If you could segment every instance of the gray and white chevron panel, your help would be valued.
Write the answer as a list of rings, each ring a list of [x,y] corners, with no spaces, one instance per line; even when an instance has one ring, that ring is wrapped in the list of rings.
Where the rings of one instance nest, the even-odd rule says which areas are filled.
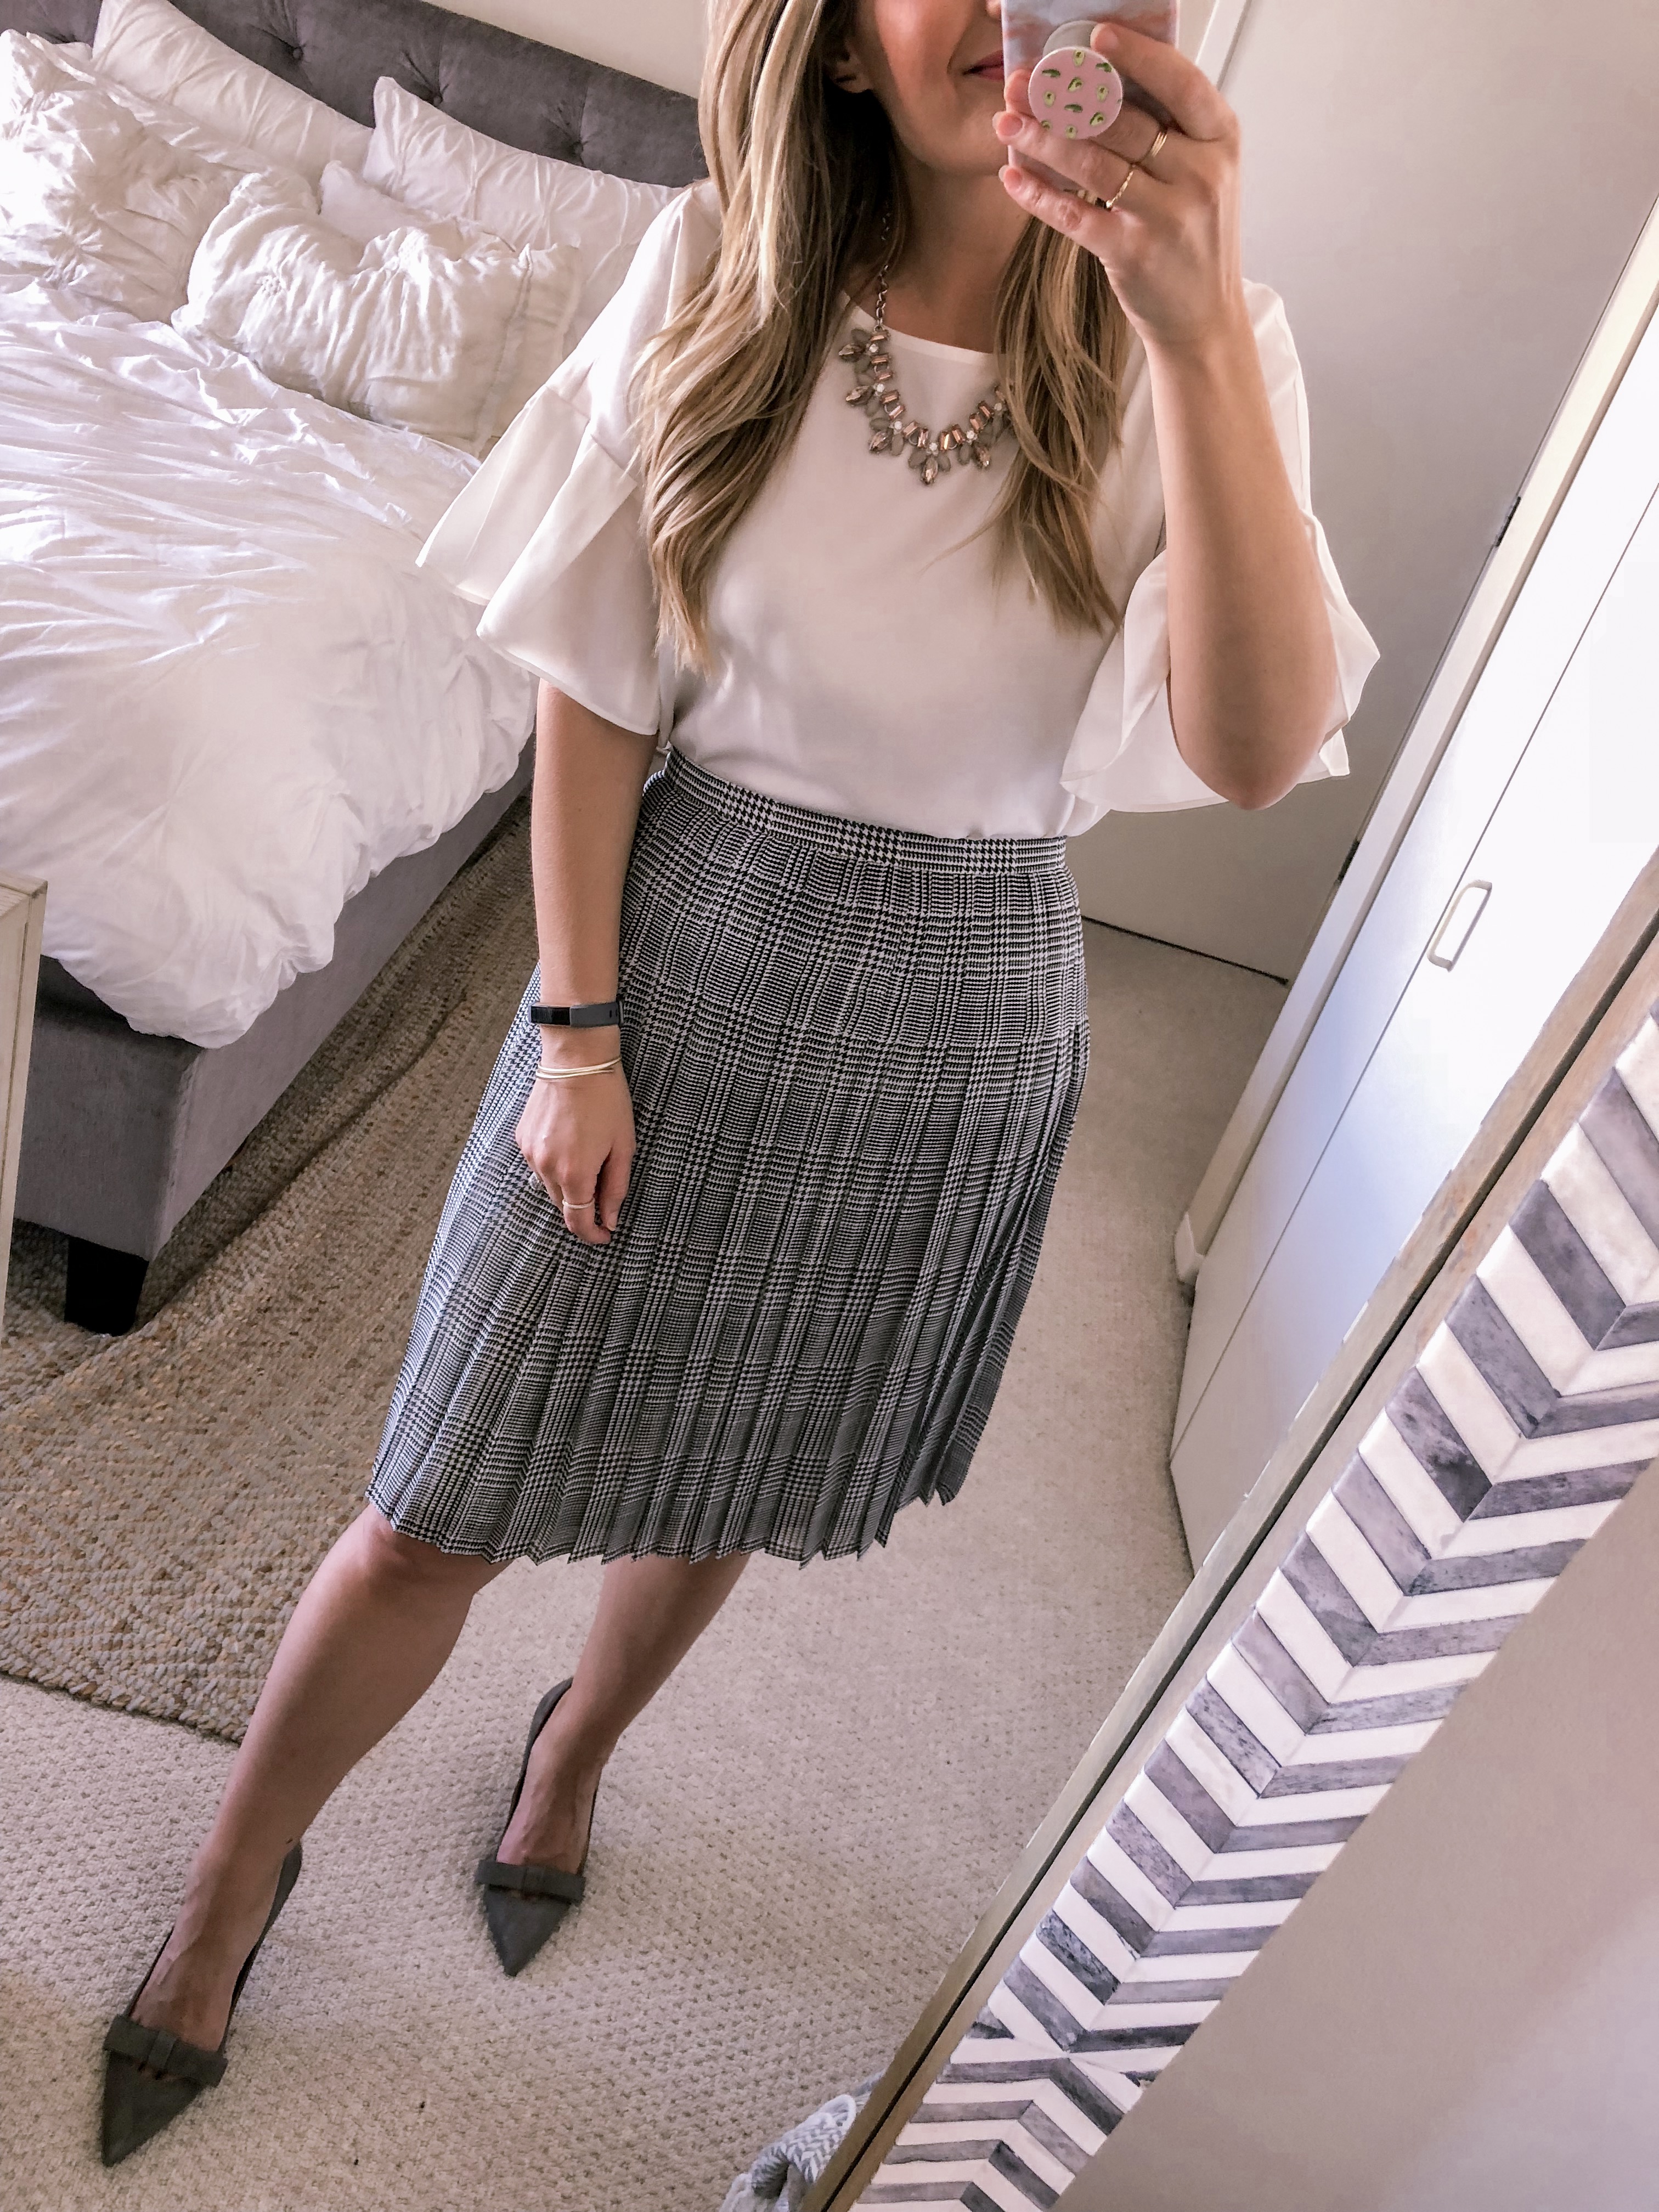
[[[1659,1452],[1659,1030],[1651,1012],[1518,1207],[1229,1644],[1164,1735],[900,2136],[859,2203],[1019,2212],[1051,2205],[1310,1890],[1475,1677]]]

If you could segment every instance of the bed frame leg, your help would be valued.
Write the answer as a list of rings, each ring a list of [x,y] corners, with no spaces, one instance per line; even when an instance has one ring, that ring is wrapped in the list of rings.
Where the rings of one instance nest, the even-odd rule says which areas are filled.
[[[93,1333],[123,1335],[132,1328],[149,1263],[144,1258],[71,1237],[69,1240],[64,1317],[68,1322]]]

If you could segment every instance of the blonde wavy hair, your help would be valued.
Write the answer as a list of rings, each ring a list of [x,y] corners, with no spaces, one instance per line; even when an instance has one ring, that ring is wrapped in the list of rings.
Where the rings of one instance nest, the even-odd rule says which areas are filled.
[[[827,64],[850,37],[858,0],[717,0],[700,98],[700,130],[722,218],[720,245],[700,281],[644,354],[635,383],[646,532],[665,635],[690,665],[706,665],[708,603],[712,577],[726,541],[793,441],[842,317],[840,294],[859,294],[884,261],[902,254],[909,217],[902,166],[888,118],[872,94],[848,95],[830,81]],[[1090,522],[1099,474],[1120,434],[1119,389],[1128,326],[1098,260],[1035,220],[1028,223],[1000,285],[995,340],[1015,448],[989,521],[998,571],[1021,570],[1063,626],[1104,629],[1118,620],[1095,557]]]

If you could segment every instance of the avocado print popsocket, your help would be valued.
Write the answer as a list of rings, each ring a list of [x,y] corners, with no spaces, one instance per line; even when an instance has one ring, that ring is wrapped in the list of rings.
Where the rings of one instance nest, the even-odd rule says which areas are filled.
[[[1067,21],[1053,32],[1031,75],[1029,96],[1033,114],[1045,127],[1069,138],[1093,138],[1107,130],[1121,111],[1123,100],[1123,81],[1111,63],[1094,52],[1088,42],[1096,25],[1091,19]]]

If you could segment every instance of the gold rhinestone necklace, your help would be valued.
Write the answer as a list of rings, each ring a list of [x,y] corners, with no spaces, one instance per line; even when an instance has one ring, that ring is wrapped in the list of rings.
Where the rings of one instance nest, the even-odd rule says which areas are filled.
[[[1009,409],[998,386],[969,412],[966,423],[952,422],[937,434],[908,415],[894,377],[885,319],[889,274],[884,267],[878,276],[872,329],[856,329],[838,351],[840,360],[856,364],[854,387],[845,395],[847,404],[863,406],[872,425],[867,448],[872,454],[896,454],[908,448],[908,467],[928,486],[952,465],[989,469],[993,447],[1007,426]]]

